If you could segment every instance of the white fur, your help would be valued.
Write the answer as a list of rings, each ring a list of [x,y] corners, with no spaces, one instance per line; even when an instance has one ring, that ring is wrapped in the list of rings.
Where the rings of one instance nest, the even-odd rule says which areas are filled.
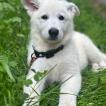
[[[74,4],[68,2],[64,0],[42,0],[39,5],[39,9],[37,10],[30,10],[27,5],[29,16],[30,14],[31,19],[31,32],[30,41],[28,47],[28,64],[30,63],[31,59],[31,54],[33,53],[33,49],[32,46],[33,46],[39,51],[46,51],[51,49],[56,48],[62,44],[64,45],[64,49],[56,54],[55,55],[54,57],[48,59],[44,58],[38,58],[32,65],[28,73],[27,78],[28,79],[30,79],[34,82],[28,87],[24,86],[24,92],[28,94],[29,94],[29,98],[34,96],[34,100],[28,105],[30,106],[39,99],[37,93],[35,92],[41,93],[45,86],[45,83],[49,81],[50,82],[58,81],[62,83],[60,90],[60,93],[68,93],[66,94],[60,94],[59,102],[59,106],[76,106],[76,99],[79,92],[81,88],[81,70],[82,70],[89,64],[91,64],[96,70],[96,72],[98,68],[102,68],[106,67],[106,57],[93,43],[87,36],[81,33],[74,31],[73,19],[76,13],[79,13],[78,7]],[[48,75],[39,82],[36,82],[33,77],[36,73],[30,70],[35,68],[36,72],[46,70],[50,71],[49,70],[54,67],[54,69],[48,73]],[[54,41],[48,40],[49,36],[48,31],[51,27],[56,27],[59,31],[58,39]],[[45,14],[49,15],[49,19],[45,21],[41,19],[41,16]],[[60,14],[64,16],[66,20],[62,21],[61,22],[58,18],[58,14],[59,16]],[[26,100],[23,106],[27,106]],[[33,91],[36,90],[36,92]]]

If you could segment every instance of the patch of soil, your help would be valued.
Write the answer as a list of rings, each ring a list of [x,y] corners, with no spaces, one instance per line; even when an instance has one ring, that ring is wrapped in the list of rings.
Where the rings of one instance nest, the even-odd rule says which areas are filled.
[[[100,4],[105,5],[106,5],[106,0],[97,0]]]
[[[106,1],[94,0],[93,1],[93,5],[96,10],[105,18],[106,18]]]

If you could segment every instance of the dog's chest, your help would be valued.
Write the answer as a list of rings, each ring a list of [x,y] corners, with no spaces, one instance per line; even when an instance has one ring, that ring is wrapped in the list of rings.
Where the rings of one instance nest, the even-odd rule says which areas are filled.
[[[65,71],[66,72],[72,69],[71,68],[73,69],[74,66],[75,68],[78,64],[77,65],[78,62],[76,52],[75,54],[74,50],[70,52],[71,51],[64,50],[62,51],[61,51],[53,56],[54,57],[48,58],[44,58],[46,57],[40,58],[39,58],[35,61],[31,67],[32,68],[33,68],[37,71],[45,71],[43,70],[51,71],[49,70],[54,69],[50,72],[56,73],[60,73],[59,74],[64,72]]]
[[[32,64],[31,68],[36,69],[34,70],[39,71],[48,70],[48,71],[52,69],[53,67],[54,69],[57,68],[55,69],[59,68],[60,64],[61,65],[63,66],[65,63],[64,59],[60,58],[60,56],[56,57],[58,56],[54,56],[51,58],[44,58],[46,57],[41,58],[37,58],[33,64]]]
[[[66,48],[63,50],[55,54],[53,57],[49,58],[41,57],[42,58],[37,58],[36,61],[35,60],[31,67],[31,69],[33,69],[37,72],[42,72],[47,71],[48,73],[47,77],[49,81],[61,81],[59,80],[63,79],[64,75],[68,74],[72,74],[71,75],[76,73],[77,71],[78,73],[79,64],[78,59],[78,55],[76,53],[75,48],[69,48],[68,46],[68,49]],[[32,74],[31,75],[32,71],[29,71],[28,77],[29,76],[34,76],[34,73]]]

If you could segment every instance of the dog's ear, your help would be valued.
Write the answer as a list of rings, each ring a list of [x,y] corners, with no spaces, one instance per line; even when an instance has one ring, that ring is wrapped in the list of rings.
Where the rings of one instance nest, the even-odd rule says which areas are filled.
[[[31,16],[32,15],[34,11],[38,10],[39,6],[39,4],[38,0],[22,0],[22,3],[24,7],[27,11],[27,13]]]
[[[79,16],[80,15],[80,11],[78,7],[78,6],[73,3],[68,3],[68,12],[69,10],[72,14],[73,12],[73,15],[75,15]]]

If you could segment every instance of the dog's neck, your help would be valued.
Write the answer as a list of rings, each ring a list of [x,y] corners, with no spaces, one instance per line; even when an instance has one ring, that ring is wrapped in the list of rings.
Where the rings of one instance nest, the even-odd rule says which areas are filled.
[[[35,48],[36,48],[37,51],[41,52],[45,52],[50,50],[55,49],[61,46],[62,45],[64,45],[65,47],[66,43],[65,42],[53,43],[48,43],[44,41],[40,40],[42,41],[38,40],[34,40],[33,38],[33,42],[32,46]],[[68,40],[67,43],[69,42]],[[35,39],[36,39],[36,38],[35,37]],[[37,42],[34,42],[35,41]]]
[[[45,52],[40,52],[35,49],[37,48],[33,48],[35,56],[37,57],[35,58],[42,58],[40,57],[51,58],[52,57],[57,53],[64,49],[64,45],[60,45],[58,48],[52,49]],[[33,55],[33,54],[32,53],[32,55]]]
[[[39,52],[45,52],[49,50],[58,48],[59,46],[64,45],[64,46],[68,44],[71,42],[71,37],[70,36],[72,36],[74,34],[70,35],[68,37],[65,37],[63,41],[60,42],[56,42],[56,43],[51,43],[44,40],[44,39],[41,39],[41,37],[37,35],[37,36],[36,35],[34,36],[35,32],[33,32],[31,33],[32,36],[31,37],[32,46],[34,46],[38,52],[39,51]],[[67,36],[67,35],[66,36]]]

